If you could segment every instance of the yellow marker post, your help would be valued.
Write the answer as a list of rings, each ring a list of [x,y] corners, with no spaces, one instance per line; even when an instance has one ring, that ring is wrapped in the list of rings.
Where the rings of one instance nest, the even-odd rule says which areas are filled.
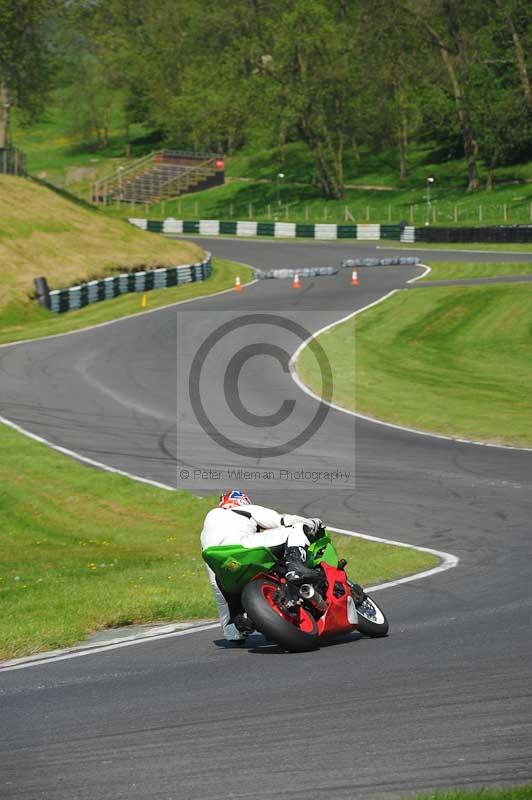
[[[141,308],[146,308],[148,304],[147,299],[147,294],[145,293],[142,294],[141,303]]]

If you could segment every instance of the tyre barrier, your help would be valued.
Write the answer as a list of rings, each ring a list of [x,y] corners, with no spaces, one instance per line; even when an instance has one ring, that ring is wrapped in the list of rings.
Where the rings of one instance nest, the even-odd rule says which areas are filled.
[[[305,278],[327,276],[331,276],[337,274],[340,270],[336,267],[318,267],[314,268],[288,268],[276,269],[267,271],[257,270],[255,274],[258,279],[279,279],[294,278],[296,274],[301,278]]]
[[[400,240],[401,225],[359,224],[336,224],[318,223],[314,224],[283,222],[231,221],[207,220],[179,220],[172,218],[161,220],[150,220],[142,218],[128,218],[130,223],[144,230],[168,235],[195,234],[208,236],[231,235],[242,237],[250,237],[263,236],[277,238],[309,238],[323,240],[352,239],[379,241],[383,239]]]
[[[145,292],[208,279],[212,271],[212,258],[209,252],[204,260],[191,265],[176,266],[122,274],[84,283],[62,290],[48,290],[46,279],[40,278],[35,280],[37,302],[55,313],[62,313],[119,296],[123,294],[135,292]]]
[[[391,258],[364,258],[346,259],[341,262],[342,268],[351,268],[371,266],[411,265],[418,265],[420,260],[418,257],[393,257]]]
[[[161,220],[150,220],[143,218],[128,218],[130,223],[141,229],[170,236],[185,234],[195,234],[207,236],[230,235],[242,237],[305,238],[321,240],[331,240],[346,239],[370,241],[393,240],[403,243],[430,242],[485,242],[514,243],[532,242],[532,225],[499,226],[476,228],[446,228],[437,226],[415,227],[402,222],[397,224],[346,224],[274,222],[199,220],[179,220],[172,218]]]

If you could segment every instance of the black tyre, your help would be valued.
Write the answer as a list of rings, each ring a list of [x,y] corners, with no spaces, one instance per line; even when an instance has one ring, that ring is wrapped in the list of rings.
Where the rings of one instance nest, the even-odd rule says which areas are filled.
[[[357,628],[362,634],[372,638],[383,637],[387,635],[389,628],[388,620],[380,608],[373,599],[366,595],[363,600],[355,601],[358,619]]]
[[[293,615],[285,612],[276,604],[275,597],[279,584],[273,580],[259,577],[247,584],[242,593],[242,605],[258,631],[262,633],[271,641],[292,652],[300,652],[315,649],[318,644],[318,631],[316,621],[307,609],[299,607],[297,613]]]

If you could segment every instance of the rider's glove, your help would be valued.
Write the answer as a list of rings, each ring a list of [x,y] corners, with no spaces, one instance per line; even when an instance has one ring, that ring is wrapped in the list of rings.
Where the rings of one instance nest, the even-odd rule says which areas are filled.
[[[319,532],[324,526],[322,520],[318,518],[311,518],[303,525],[304,531],[307,536],[311,541]]]
[[[301,517],[297,515],[284,514],[281,519],[281,525],[284,527],[290,527],[299,522],[301,522]]]

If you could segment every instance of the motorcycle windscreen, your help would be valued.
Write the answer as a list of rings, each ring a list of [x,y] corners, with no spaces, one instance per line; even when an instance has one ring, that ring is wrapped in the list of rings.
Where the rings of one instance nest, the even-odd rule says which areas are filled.
[[[308,566],[314,567],[323,561],[335,567],[337,566],[339,558],[336,550],[329,535],[327,534],[314,541],[308,548]]]

